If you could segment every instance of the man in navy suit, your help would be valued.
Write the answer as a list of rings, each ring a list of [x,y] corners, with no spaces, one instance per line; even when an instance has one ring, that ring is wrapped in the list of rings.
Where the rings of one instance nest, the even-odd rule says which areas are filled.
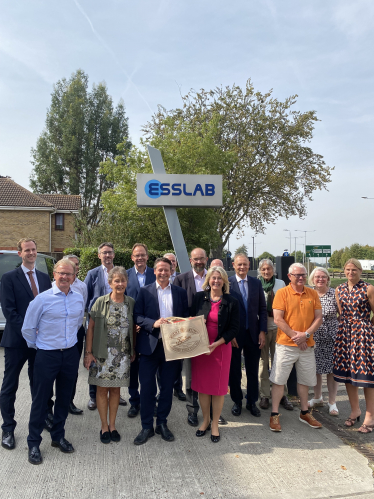
[[[246,406],[253,416],[259,417],[261,413],[256,404],[259,396],[258,381],[258,372],[261,350],[265,344],[265,336],[267,332],[267,313],[264,295],[260,280],[247,276],[250,264],[248,257],[244,254],[236,254],[233,263],[235,274],[229,278],[230,286],[230,293],[240,301],[240,334],[233,343],[229,382],[230,388],[230,394],[233,401],[232,414],[236,416],[241,415],[243,394],[241,388],[241,379],[242,375],[241,364],[241,350],[244,354],[247,379],[247,402]]]
[[[141,288],[154,282],[155,282],[156,277],[153,269],[147,266],[148,257],[148,250],[146,245],[142,243],[136,243],[133,245],[131,258],[134,263],[134,266],[126,271],[128,275],[128,282],[125,294],[131,297],[136,301]],[[130,396],[129,400],[130,406],[128,413],[128,417],[132,418],[136,417],[139,412],[140,408],[139,379],[139,355],[137,354],[130,367],[130,379],[128,391]]]
[[[51,288],[51,281],[48,275],[35,269],[35,263],[37,256],[37,246],[35,240],[28,238],[23,238],[18,243],[18,254],[22,259],[22,263],[18,268],[4,274],[1,281],[1,307],[6,320],[6,324],[3,334],[1,345],[4,349],[5,359],[5,371],[0,396],[0,404],[3,421],[2,428],[2,447],[9,450],[14,449],[15,445],[14,430],[16,426],[14,405],[19,382],[19,375],[24,365],[28,360],[28,372],[31,392],[33,385],[33,370],[36,350],[28,348],[27,344],[22,335],[21,330],[28,305],[38,294]]]
[[[167,418],[171,410],[173,394],[173,386],[179,365],[177,361],[170,361],[166,363],[160,328],[161,324],[169,322],[165,318],[173,316],[188,317],[188,304],[186,291],[169,283],[171,272],[171,262],[166,258],[160,258],[155,261],[154,268],[156,282],[140,289],[134,309],[134,319],[140,330],[137,336],[136,350],[140,354],[139,369],[139,378],[141,386],[140,399],[140,408],[142,429],[134,441],[135,446],[143,444],[156,433],[161,435],[163,439],[170,442],[174,440],[174,436],[167,426]],[[154,402],[157,390],[156,381],[157,370],[159,371],[161,382],[160,393],[157,410],[156,429],[153,428]]]
[[[89,313],[93,305],[98,298],[107,294],[112,291],[108,283],[108,273],[114,266],[113,262],[115,255],[113,243],[105,242],[98,247],[98,257],[102,263],[101,265],[89,271],[84,281],[87,287],[87,301],[86,306],[88,313]],[[96,385],[89,385],[89,392],[90,398],[87,406],[89,410],[95,410],[97,406],[96,403]],[[120,405],[127,405],[127,403],[122,399],[120,399]]]

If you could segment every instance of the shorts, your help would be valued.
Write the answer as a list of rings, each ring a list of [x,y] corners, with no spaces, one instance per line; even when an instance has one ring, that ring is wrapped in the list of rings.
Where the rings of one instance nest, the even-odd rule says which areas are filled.
[[[313,387],[317,384],[315,355],[314,350],[314,346],[308,347],[305,351],[301,351],[298,347],[294,347],[286,345],[276,344],[276,347],[273,364],[269,380],[276,385],[285,385],[287,382],[294,363],[295,364],[297,376],[297,383],[306,386]]]

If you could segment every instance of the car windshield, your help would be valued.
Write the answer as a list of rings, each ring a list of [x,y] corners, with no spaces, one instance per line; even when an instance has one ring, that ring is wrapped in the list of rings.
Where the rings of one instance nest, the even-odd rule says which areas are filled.
[[[3,274],[7,272],[15,269],[19,267],[22,263],[22,259],[15,253],[0,253],[0,281],[1,281]],[[51,278],[53,267],[53,259],[38,255],[35,263],[36,269],[42,272],[49,274]]]

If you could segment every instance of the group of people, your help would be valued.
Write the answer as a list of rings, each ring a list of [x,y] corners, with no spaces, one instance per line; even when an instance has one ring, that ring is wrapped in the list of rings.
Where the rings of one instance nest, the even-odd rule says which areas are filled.
[[[322,427],[309,410],[322,404],[322,375],[326,373],[329,396],[329,412],[333,417],[339,413],[335,400],[339,381],[345,383],[352,409],[345,426],[352,426],[361,418],[357,388],[363,385],[366,402],[366,415],[359,432],[368,433],[374,429],[374,365],[373,326],[369,316],[374,307],[374,287],[360,280],[362,270],[358,261],[351,259],[346,263],[345,270],[348,282],[339,286],[336,291],[329,288],[329,273],[321,267],[313,271],[306,286],[307,272],[303,265],[296,263],[289,268],[289,285],[276,278],[273,262],[265,258],[259,263],[258,278],[248,276],[250,262],[245,254],[236,254],[233,263],[235,275],[228,277],[220,260],[213,260],[208,270],[206,252],[200,248],[193,249],[190,256],[191,270],[182,274],[176,273],[177,263],[174,253],[155,260],[153,269],[147,266],[148,252],[146,244],[138,243],[133,246],[131,258],[135,265],[129,269],[114,265],[115,252],[112,243],[104,242],[97,248],[101,265],[89,271],[84,282],[78,280],[79,258],[69,254],[54,265],[54,281],[34,267],[38,249],[35,240],[26,237],[18,242],[18,252],[23,261],[19,268],[3,275],[1,283],[1,305],[7,321],[1,344],[5,353],[5,368],[0,400],[2,419],[2,448],[15,449],[15,400],[21,370],[27,361],[32,399],[27,442],[29,463],[40,464],[43,460],[40,450],[43,428],[50,432],[53,446],[66,453],[74,453],[74,447],[65,437],[65,424],[68,414],[79,415],[84,412],[75,406],[74,399],[80,358],[84,347],[84,365],[88,371],[89,394],[88,409],[98,411],[101,423],[99,440],[104,444],[120,441],[121,436],[116,427],[116,417],[119,405],[128,405],[119,392],[122,387],[128,387],[129,403],[128,417],[135,418],[140,412],[141,430],[134,440],[134,445],[142,445],[157,433],[164,441],[173,442],[174,436],[167,423],[174,396],[186,403],[188,424],[197,427],[196,437],[204,437],[208,431],[214,444],[220,441],[220,425],[227,424],[221,413],[228,389],[233,403],[232,416],[240,417],[244,398],[241,386],[243,354],[247,380],[246,407],[255,418],[271,406],[270,430],[281,432],[279,405],[290,411],[294,408],[287,395],[287,383],[292,367],[296,365],[297,385],[301,408],[299,420],[313,428]],[[209,339],[209,353],[189,359],[166,361],[161,328],[172,317],[184,317],[203,315]],[[186,394],[182,388],[182,368],[185,374]],[[314,397],[308,401],[308,390],[314,386]],[[199,423],[198,413],[201,406],[203,420]]]

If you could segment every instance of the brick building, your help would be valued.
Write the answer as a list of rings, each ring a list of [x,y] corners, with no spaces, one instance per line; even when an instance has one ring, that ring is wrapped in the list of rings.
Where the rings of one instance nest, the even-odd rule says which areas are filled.
[[[75,235],[74,224],[74,216],[79,213],[82,198],[78,195],[68,195],[50,194],[36,195],[14,182],[10,177],[0,177],[0,250],[15,250],[18,240],[24,237],[30,237],[36,239],[38,246],[38,251],[46,253],[63,251],[66,247],[74,246]]]

